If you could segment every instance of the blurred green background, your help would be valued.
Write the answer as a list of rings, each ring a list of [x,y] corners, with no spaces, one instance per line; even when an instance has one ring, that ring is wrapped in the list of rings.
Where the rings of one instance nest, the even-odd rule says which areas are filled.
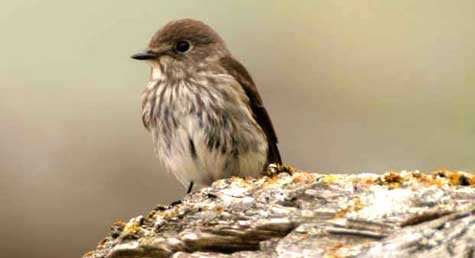
[[[165,204],[181,198],[185,191],[160,165],[154,156],[151,140],[140,120],[140,95],[148,79],[149,69],[145,64],[129,59],[130,55],[146,46],[152,34],[169,20],[188,17],[206,21],[221,34],[236,57],[243,62],[254,77],[279,134],[281,152],[286,162],[307,170],[322,172],[381,172],[394,169],[415,169],[428,170],[444,167],[471,171],[475,168],[475,117],[473,101],[475,96],[475,2],[471,0],[449,1],[222,1],[119,1],[3,0],[0,4],[0,222],[1,229],[0,248],[3,257],[40,257],[51,258],[78,257],[93,247],[106,233],[110,224],[117,219],[124,219],[146,212],[159,203]]]

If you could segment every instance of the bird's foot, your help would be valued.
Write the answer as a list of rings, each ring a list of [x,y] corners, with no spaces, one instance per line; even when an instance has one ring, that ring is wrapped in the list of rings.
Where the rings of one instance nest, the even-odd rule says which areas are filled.
[[[289,175],[293,175],[296,170],[294,167],[280,164],[274,163],[272,163],[268,165],[264,171],[264,175],[270,177],[272,177],[284,172],[284,173],[288,173]]]

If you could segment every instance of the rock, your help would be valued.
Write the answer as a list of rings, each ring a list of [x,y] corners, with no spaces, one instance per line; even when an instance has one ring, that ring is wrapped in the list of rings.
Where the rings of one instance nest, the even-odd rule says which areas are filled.
[[[146,215],[133,218],[128,222],[117,222],[113,224],[109,235],[92,251],[85,254],[83,258],[158,257],[189,258],[194,257],[401,257],[475,257],[475,176],[468,173],[442,170],[428,174],[412,171],[392,172],[384,174],[330,175],[302,172],[282,173],[275,176],[256,179],[231,178],[215,182],[212,186],[185,196],[182,202],[173,206],[159,206]]]

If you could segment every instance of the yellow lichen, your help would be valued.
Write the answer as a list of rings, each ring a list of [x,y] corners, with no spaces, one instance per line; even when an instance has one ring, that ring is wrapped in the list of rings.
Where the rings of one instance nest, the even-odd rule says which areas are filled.
[[[397,172],[391,171],[376,179],[376,183],[380,185],[384,185],[389,187],[390,188],[400,188],[404,180],[402,176]]]
[[[419,178],[418,178],[420,183],[421,182],[426,186],[435,186],[439,188],[443,185],[442,184],[441,180],[438,179],[431,175],[424,175]]]
[[[329,250],[335,250],[340,249],[340,248],[345,246],[345,244],[341,242],[338,242],[328,245],[326,249]]]
[[[293,181],[295,183],[301,183],[307,180],[305,178],[302,174],[298,174],[294,176]]]
[[[364,178],[364,179],[360,181],[364,184],[371,185],[375,183],[375,180],[372,178]]]
[[[417,171],[412,171],[411,176],[415,178],[421,178],[423,175],[421,172]]]
[[[240,186],[245,186],[249,185],[249,184],[252,180],[253,178],[248,177],[244,178],[234,176],[232,177],[231,178],[232,182],[239,185]]]
[[[224,207],[218,205],[218,206],[215,207],[214,210],[216,213],[220,213],[224,212]]]
[[[126,226],[126,222],[119,220],[117,221],[115,221],[112,225],[112,226],[119,227],[124,227]]]
[[[340,176],[338,175],[327,175],[323,178],[324,182],[331,184],[335,182],[339,179],[340,179]]]
[[[355,198],[349,202],[348,206],[335,213],[335,218],[342,218],[346,216],[349,212],[352,212],[360,210],[365,207],[364,206],[359,197],[357,197]]]
[[[322,257],[327,258],[342,258],[342,256],[336,253],[332,253],[334,252],[326,254]]]
[[[141,229],[139,224],[135,223],[128,223],[125,227],[122,233],[123,236],[135,235],[135,234],[139,233]]]
[[[139,232],[140,230],[140,226],[136,224],[131,225],[130,227],[126,227],[124,230],[124,234],[128,235],[129,234],[135,234]]]
[[[464,172],[456,171],[452,171],[448,169],[442,168],[433,173],[433,177],[437,178],[437,180],[442,181],[445,179],[448,184],[453,185],[460,185],[464,186],[475,185],[475,176],[469,174]]]
[[[465,186],[469,185],[473,185],[475,182],[475,180],[473,176],[471,177],[468,176],[459,172],[454,172],[449,175],[450,184],[455,185],[465,185]]]
[[[286,172],[290,174],[291,175],[292,175],[297,172],[297,169],[295,167],[288,165],[283,165],[281,166],[282,168],[282,172]]]
[[[278,183],[279,180],[278,179],[280,178],[273,176],[269,177],[267,177],[265,182],[264,183],[265,187],[266,186]]]

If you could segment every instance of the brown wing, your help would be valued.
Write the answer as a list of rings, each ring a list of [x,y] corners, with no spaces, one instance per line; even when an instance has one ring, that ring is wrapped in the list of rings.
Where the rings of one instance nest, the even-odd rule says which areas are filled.
[[[252,79],[245,67],[232,57],[223,57],[221,61],[222,66],[240,83],[249,99],[252,111],[257,122],[265,132],[267,138],[269,151],[268,152],[268,164],[273,163],[283,164],[282,163],[281,157],[277,146],[278,140],[270,118],[262,102],[262,100]]]

